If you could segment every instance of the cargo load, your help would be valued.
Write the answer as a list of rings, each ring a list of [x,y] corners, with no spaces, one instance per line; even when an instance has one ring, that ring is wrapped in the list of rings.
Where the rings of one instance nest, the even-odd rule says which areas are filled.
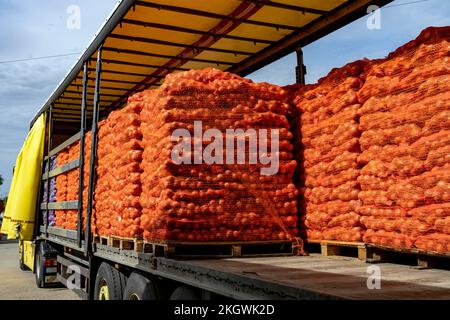
[[[450,246],[448,225],[450,193],[450,94],[450,39],[449,28],[428,28],[421,33],[419,37],[390,54],[386,59],[375,62],[368,72],[364,85],[358,94],[362,106],[359,110],[361,135],[360,142],[362,153],[358,160],[362,167],[358,180],[362,190],[359,194],[359,198],[362,202],[361,213],[364,217],[360,220],[368,230],[364,237],[365,242],[395,248],[418,248],[426,251],[449,252]]]
[[[360,191],[358,157],[360,153],[359,140],[359,120],[358,111],[360,107],[357,94],[363,83],[361,76],[369,65],[368,61],[358,61],[333,70],[316,84],[303,87],[296,93],[294,103],[296,107],[298,129],[295,136],[296,150],[301,153],[301,164],[303,175],[299,175],[298,185],[300,186],[303,196],[300,208],[301,220],[306,231],[307,240],[324,240],[361,241],[364,230],[360,223],[359,207],[360,203],[358,197]]]
[[[292,182],[292,176],[297,163],[293,160],[290,129],[286,116],[288,108],[286,94],[280,87],[264,83],[256,84],[249,80],[213,69],[208,69],[201,71],[192,71],[168,75],[159,90],[144,93],[144,108],[141,115],[144,151],[142,165],[142,188],[141,203],[143,210],[141,221],[145,239],[154,240],[203,241],[249,241],[292,240],[297,234],[297,202],[298,192]],[[260,129],[266,130],[276,129],[279,133],[279,166],[273,174],[262,175],[262,168],[267,166],[256,161],[250,162],[250,158],[256,159],[257,153],[274,153],[272,142],[275,137],[271,135],[262,135]],[[217,155],[213,163],[208,164],[208,159],[199,160],[208,150],[209,141],[204,140],[205,134],[211,129],[216,131],[216,138],[226,143],[225,152]],[[183,150],[184,163],[176,164],[172,156],[179,141],[184,141],[187,150]],[[254,142],[268,148],[262,151],[250,148],[250,137],[248,129],[260,133]],[[179,140],[171,136],[176,129],[182,129],[187,136]],[[246,144],[242,150],[229,149],[228,140],[234,145]],[[234,130],[241,130],[246,133],[235,135]]]
[[[293,183],[292,176],[297,164],[293,159],[290,126],[287,119],[288,99],[285,91],[280,87],[265,83],[257,84],[244,78],[214,69],[170,74],[158,90],[147,90],[131,96],[125,108],[111,112],[108,118],[99,123],[98,140],[98,152],[92,226],[94,233],[101,236],[112,236],[128,238],[144,238],[150,241],[291,241],[297,236],[297,199],[299,193]],[[78,171],[74,170],[57,177],[57,201],[77,200]],[[68,229],[76,229],[76,211],[57,211],[57,226]],[[79,145],[75,144],[58,153],[58,167],[79,157]],[[85,164],[84,211],[86,207],[88,172]],[[184,130],[188,137],[173,137],[174,130]],[[177,149],[183,140],[186,150]],[[85,163],[89,161],[86,149]],[[212,156],[212,160],[205,158],[208,154]],[[208,132],[215,134],[208,138]]]

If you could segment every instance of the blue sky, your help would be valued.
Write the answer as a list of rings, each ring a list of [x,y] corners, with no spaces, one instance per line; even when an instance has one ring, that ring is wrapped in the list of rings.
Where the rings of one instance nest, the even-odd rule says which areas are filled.
[[[9,63],[1,63],[5,61],[77,52],[83,51],[115,6],[117,0],[52,0],[32,1],[0,0],[0,67],[0,174],[5,178],[5,183],[0,189],[1,196],[8,193],[14,163],[28,130],[29,121],[76,61],[77,55],[51,59]],[[418,0],[397,0],[381,11],[381,30],[369,30],[366,26],[367,18],[363,18],[304,48],[305,63],[308,69],[307,82],[313,82],[327,74],[330,69],[361,58],[381,58],[418,35],[421,30],[429,26],[443,26],[450,25],[450,2],[446,0],[431,0],[412,3]],[[266,81],[282,85],[295,83],[294,67],[296,59],[294,55],[290,55],[256,72],[249,77],[256,81]],[[72,3],[81,7],[81,30],[70,30],[66,27],[67,9]]]

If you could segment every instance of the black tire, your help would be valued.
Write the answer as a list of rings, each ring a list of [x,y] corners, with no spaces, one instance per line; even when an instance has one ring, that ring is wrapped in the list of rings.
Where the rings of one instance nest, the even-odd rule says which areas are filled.
[[[158,289],[157,282],[153,279],[136,272],[133,272],[128,279],[126,287],[123,296],[123,300],[160,300],[160,295]]]
[[[36,247],[35,269],[35,278],[36,284],[38,288],[45,288],[45,272],[43,254],[43,242],[40,242]]]
[[[94,300],[122,300],[126,282],[126,278],[124,274],[107,263],[103,262],[100,266],[97,273],[95,283],[94,296]]]
[[[30,270],[24,263],[24,254],[23,241],[20,241],[19,244],[19,266],[20,270],[24,271],[28,271]]]
[[[201,294],[200,290],[185,285],[181,285],[176,288],[170,297],[170,300],[201,300]]]

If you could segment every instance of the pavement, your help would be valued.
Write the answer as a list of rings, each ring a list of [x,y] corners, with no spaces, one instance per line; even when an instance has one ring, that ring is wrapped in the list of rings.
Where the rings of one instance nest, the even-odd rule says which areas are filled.
[[[18,243],[16,242],[0,241],[0,300],[79,300],[80,298],[73,292],[65,288],[50,288],[40,289],[36,286],[34,274],[30,271],[20,271],[18,264]]]

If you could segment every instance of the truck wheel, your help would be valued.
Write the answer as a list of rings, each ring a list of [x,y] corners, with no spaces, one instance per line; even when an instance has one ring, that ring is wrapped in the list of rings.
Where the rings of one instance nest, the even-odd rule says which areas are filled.
[[[170,297],[170,300],[201,300],[201,296],[200,291],[194,288],[185,285],[181,285],[176,288]]]
[[[124,288],[125,288],[126,278],[124,274],[107,263],[103,262],[100,266],[97,273],[95,284],[94,296],[94,300],[122,300]]]
[[[158,300],[160,299],[158,290],[157,286],[153,280],[137,272],[133,272],[129,278],[124,292],[123,299],[126,300]]]
[[[30,270],[24,263],[24,252],[23,241],[20,241],[19,244],[19,266],[20,270],[24,271],[28,271]]]
[[[35,276],[36,284],[38,288],[45,288],[45,274],[43,252],[43,242],[40,242],[36,247],[35,269]]]

